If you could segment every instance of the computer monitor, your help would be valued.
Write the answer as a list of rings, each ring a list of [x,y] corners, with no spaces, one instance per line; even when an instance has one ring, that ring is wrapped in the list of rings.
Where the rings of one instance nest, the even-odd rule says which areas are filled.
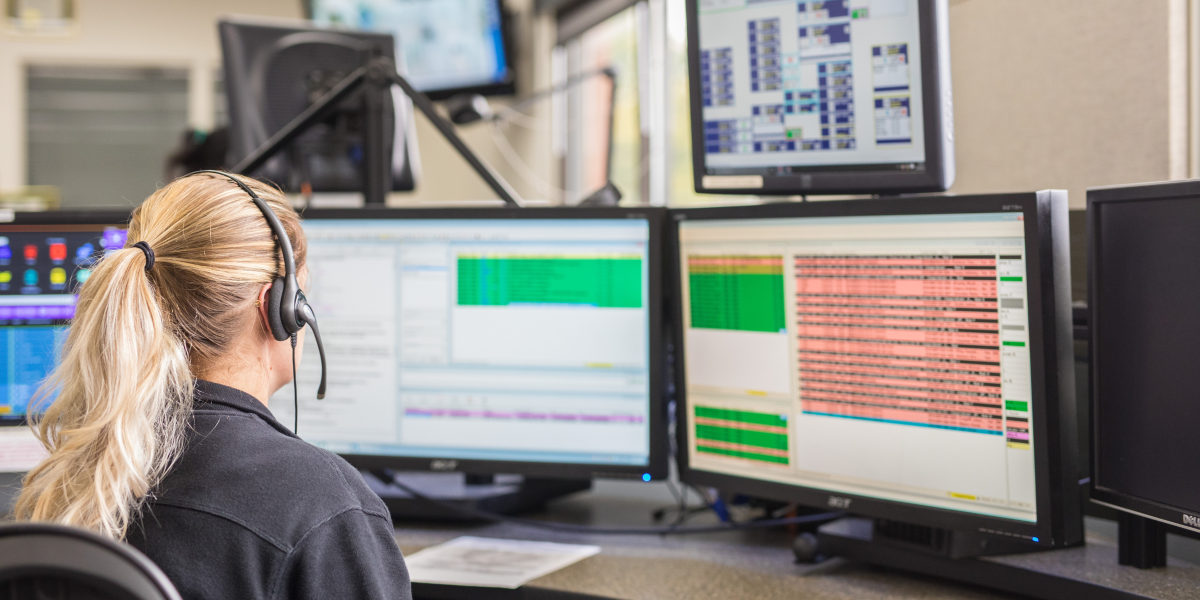
[[[514,76],[511,65],[506,23],[500,0],[307,0],[306,7],[309,17],[317,24],[329,27],[344,27],[392,34],[402,49],[408,78],[415,87],[436,100],[460,93],[509,94],[514,93]]]
[[[663,359],[660,252],[662,212],[654,209],[442,209],[309,210],[304,216],[310,282],[306,292],[319,317],[329,361],[328,393],[324,400],[315,400],[317,353],[307,347],[299,372],[299,436],[341,455],[357,467],[521,474],[572,479],[605,476],[654,479],[666,476],[665,428],[661,406]],[[291,386],[272,396],[270,407],[285,425],[293,422]]]
[[[694,484],[945,530],[990,533],[1048,548],[1082,540],[1074,405],[1066,192],[1044,191],[1038,193],[782,204],[672,211],[676,304],[672,321],[680,354],[677,384],[681,478]]]
[[[1088,189],[1088,244],[1092,433],[1092,501],[1200,532],[1200,440],[1192,426],[1200,417],[1200,404],[1196,398],[1200,385],[1200,323],[1196,300],[1200,295],[1200,237],[1200,180]]]
[[[688,0],[687,5],[694,180],[697,192],[794,195],[844,193],[893,193],[946,190],[955,181],[947,0],[802,0],[789,2],[752,0]]]
[[[303,21],[239,17],[222,19],[218,24],[223,56],[225,93],[229,112],[229,165],[237,165],[357,68],[372,54],[396,59],[392,35],[351,31],[334,31],[314,27]],[[369,90],[364,85],[252,175],[271,181],[291,192],[362,192],[364,145],[367,141],[363,96]],[[385,189],[407,191],[415,188],[420,171],[411,100],[394,86],[382,97],[385,164],[391,165]]]
[[[44,213],[17,213],[11,221],[0,223],[0,426],[23,425],[30,413],[30,403],[45,377],[56,367],[68,324],[74,316],[78,285],[87,279],[93,266],[107,251],[122,248],[125,244],[125,229],[130,216],[128,212],[48,212]]]

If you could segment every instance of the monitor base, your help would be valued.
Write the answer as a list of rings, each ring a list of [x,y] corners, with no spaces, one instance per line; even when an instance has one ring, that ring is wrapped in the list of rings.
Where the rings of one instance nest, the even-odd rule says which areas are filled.
[[[919,573],[1047,600],[1064,598],[1145,599],[1145,595],[1121,588],[1118,581],[1095,577],[1094,568],[1077,568],[1080,557],[1087,551],[1084,547],[1050,550],[1038,548],[1030,549],[1029,545],[995,540],[982,544],[969,533],[960,540],[945,540],[939,550],[877,534],[875,520],[853,517],[848,517],[822,525],[817,534],[820,554],[905,571]],[[961,532],[942,532],[957,537]],[[1022,552],[1028,555],[1027,559],[1020,558]]]
[[[394,521],[422,520],[449,521],[477,521],[482,520],[444,506],[440,506],[411,496],[387,479],[390,475],[417,491],[430,497],[466,509],[508,515],[542,508],[547,502],[556,498],[591,488],[591,480],[549,479],[514,476],[478,477],[460,473],[402,472],[393,473],[374,470],[361,470],[362,474],[369,487],[379,495],[389,510]]]
[[[1014,554],[1039,551],[1044,548],[966,531],[953,531],[881,519],[847,517],[823,525],[817,530],[820,547],[823,553],[851,558],[851,554],[863,543],[906,553],[919,553],[954,560],[972,557]]]

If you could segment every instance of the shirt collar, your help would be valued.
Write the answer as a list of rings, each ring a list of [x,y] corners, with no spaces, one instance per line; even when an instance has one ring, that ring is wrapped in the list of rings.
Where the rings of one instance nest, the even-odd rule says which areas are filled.
[[[197,408],[206,404],[217,405],[234,409],[238,411],[257,415],[274,428],[279,431],[291,437],[298,437],[277,421],[265,405],[252,395],[232,387],[204,380],[194,380],[194,398]]]

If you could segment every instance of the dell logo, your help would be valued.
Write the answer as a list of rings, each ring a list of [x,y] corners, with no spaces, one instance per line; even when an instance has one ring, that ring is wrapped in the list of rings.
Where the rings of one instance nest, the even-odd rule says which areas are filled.
[[[1190,515],[1185,514],[1181,516],[1185,526],[1196,528],[1200,528],[1200,518],[1195,517]]]
[[[848,498],[834,496],[830,496],[828,500],[828,505],[831,507],[844,510],[849,509],[852,500]]]
[[[458,462],[457,460],[447,459],[433,459],[430,464],[430,469],[434,471],[453,471],[457,468]]]

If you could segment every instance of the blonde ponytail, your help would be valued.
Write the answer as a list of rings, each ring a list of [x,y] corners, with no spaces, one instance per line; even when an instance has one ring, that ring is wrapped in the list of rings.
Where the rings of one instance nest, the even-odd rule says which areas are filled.
[[[278,257],[273,238],[260,212],[233,183],[206,176],[181,178],[154,194],[134,213],[129,232],[129,242],[146,241],[157,255],[153,268],[146,270],[146,255],[131,246],[104,257],[81,289],[75,317],[64,346],[61,364],[42,387],[35,405],[54,399],[32,427],[51,455],[27,475],[14,511],[18,519],[55,522],[83,527],[120,540],[142,505],[182,452],[191,412],[193,375],[220,362],[253,320],[252,303],[262,285],[271,281],[278,271]],[[279,192],[243,178],[275,210],[293,242],[298,264],[303,264],[304,241],[297,216]]]

